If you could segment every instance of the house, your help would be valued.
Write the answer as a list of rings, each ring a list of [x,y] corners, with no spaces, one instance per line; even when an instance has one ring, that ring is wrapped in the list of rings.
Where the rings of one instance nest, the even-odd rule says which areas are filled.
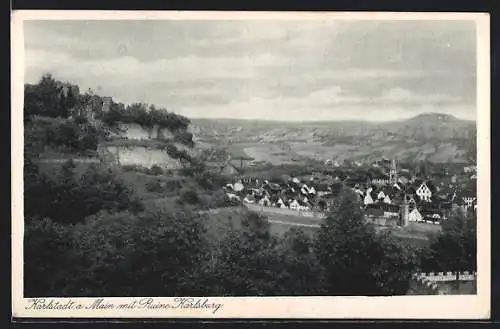
[[[452,199],[452,201],[459,200],[458,203],[466,209],[470,209],[473,205],[474,201],[476,200],[475,191],[471,190],[472,189],[468,189],[466,190],[462,190],[457,193],[456,190],[454,193]]]
[[[376,178],[371,179],[371,183],[374,185],[379,186],[384,186],[388,184],[389,184],[389,179],[385,178],[378,177]]]
[[[301,183],[300,179],[299,179],[296,177],[295,176],[292,180],[292,182],[296,184],[300,184]]]
[[[422,215],[417,208],[413,208],[412,212],[411,210],[408,216],[408,220],[412,222],[419,222],[423,221],[423,217]]]
[[[272,195],[269,197],[270,201],[272,207],[278,207],[279,205],[277,203],[280,198],[278,195]]]
[[[414,195],[408,195],[407,198],[407,202],[409,206],[410,209],[412,209],[416,207],[416,202],[414,197],[412,196]]]
[[[318,197],[329,196],[327,195],[331,194],[331,191],[318,191],[317,194]]]
[[[241,201],[241,199],[238,195],[231,193],[226,193],[226,196],[230,199],[228,200],[232,200]]]
[[[380,191],[377,195],[377,199],[379,200],[383,200],[386,196],[384,192],[382,191]]]
[[[293,199],[289,204],[289,208],[292,210],[297,210],[295,211],[299,210],[300,205],[298,201],[295,199]]]
[[[465,173],[477,172],[476,171],[476,167],[474,166],[466,166],[463,168]]]
[[[308,202],[300,201],[298,201],[299,205],[298,209],[301,211],[310,211],[312,209],[312,205]]]
[[[247,194],[243,200],[244,203],[252,204],[256,201],[254,196],[249,194],[248,196]]]
[[[463,206],[467,209],[471,208],[473,205],[474,201],[476,201],[476,198],[472,196],[462,196]],[[477,205],[476,206],[477,208]]]
[[[420,213],[422,214],[423,220],[423,221],[432,223],[437,222],[438,222],[443,218],[445,217],[442,212],[442,211],[436,208],[436,205],[432,205],[428,203],[423,203],[420,208]]]
[[[309,187],[305,184],[304,184],[301,189],[302,190],[300,190],[302,194],[307,195],[309,194]]]
[[[277,202],[276,201],[276,206],[283,209],[287,208],[287,206],[285,202],[282,198],[279,198]]]
[[[431,202],[432,192],[425,181],[423,181],[416,190],[416,194],[420,199],[422,201]]]
[[[367,193],[364,198],[363,201],[364,205],[366,206],[370,204],[373,204],[374,202],[374,200],[372,198],[370,193]]]
[[[399,217],[400,213],[400,211],[399,206],[390,204],[385,204],[385,203],[379,208],[382,209],[384,213],[384,217],[388,218],[393,217]]]
[[[263,197],[258,201],[259,205],[263,206],[267,206],[266,207],[271,205],[271,202],[268,196],[266,195]]]
[[[241,181],[236,182],[233,186],[233,190],[236,192],[239,192],[243,190],[244,188],[244,186]]]
[[[316,194],[316,190],[315,190],[314,186],[313,186],[309,188],[309,194],[314,195]]]
[[[389,195],[385,195],[384,199],[383,200],[384,203],[391,204],[391,197],[390,199]]]

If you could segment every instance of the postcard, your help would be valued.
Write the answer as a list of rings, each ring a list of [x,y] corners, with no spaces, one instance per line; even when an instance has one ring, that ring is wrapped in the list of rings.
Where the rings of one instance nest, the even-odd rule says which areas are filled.
[[[12,15],[12,317],[16,318],[379,319],[488,319],[490,312],[490,86],[489,15],[484,13],[277,12],[14,11]]]

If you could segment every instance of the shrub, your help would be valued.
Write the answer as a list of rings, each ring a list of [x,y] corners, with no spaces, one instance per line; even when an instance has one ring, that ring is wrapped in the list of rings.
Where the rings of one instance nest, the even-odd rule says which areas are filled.
[[[181,200],[186,203],[189,204],[195,204],[199,203],[200,199],[197,192],[193,189],[185,189],[181,194]]]
[[[160,180],[156,179],[146,183],[146,190],[150,192],[160,193],[163,192],[163,188],[161,183]]]
[[[24,291],[25,297],[60,296],[64,295],[64,291],[68,287],[70,278],[72,277],[71,269],[73,266],[71,256],[72,241],[71,234],[72,226],[65,226],[57,223],[48,218],[41,219],[36,218],[28,218],[25,222],[24,245]]]
[[[161,175],[163,174],[163,170],[160,166],[156,165],[153,165],[150,170],[150,172],[151,174],[156,176]]]

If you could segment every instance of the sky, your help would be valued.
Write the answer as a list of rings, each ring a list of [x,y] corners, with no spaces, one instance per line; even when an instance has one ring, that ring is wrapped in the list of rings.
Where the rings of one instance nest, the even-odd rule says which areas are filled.
[[[412,117],[422,113],[439,112],[466,119],[476,119],[476,31],[474,21],[360,21],[327,19],[323,20],[180,20],[106,21],[100,20],[24,21],[25,61],[25,83],[36,83],[44,73],[51,73],[55,79],[77,83],[83,91],[91,87],[96,93],[124,103],[145,102],[193,118],[226,118],[284,120],[392,120]]]

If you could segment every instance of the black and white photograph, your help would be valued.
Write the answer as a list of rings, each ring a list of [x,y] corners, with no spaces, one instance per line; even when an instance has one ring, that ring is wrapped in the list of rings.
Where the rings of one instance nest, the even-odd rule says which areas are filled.
[[[481,256],[480,224],[489,222],[489,201],[479,198],[479,186],[489,189],[489,166],[478,158],[479,142],[488,143],[489,131],[480,132],[479,118],[490,108],[480,108],[480,83],[479,62],[478,16],[441,19],[432,17],[414,19],[344,16],[286,14],[257,17],[226,13],[222,16],[173,17],[77,19],[30,18],[22,20],[22,56],[12,58],[19,65],[20,108],[13,108],[19,121],[20,197],[20,218],[15,218],[22,257],[17,272],[25,310],[58,310],[51,298],[93,301],[86,309],[111,310],[125,308],[165,312],[186,309],[206,309],[209,316],[231,308],[225,297],[289,297],[297,301],[307,297],[399,297],[451,295],[477,301],[480,271],[489,268],[478,266]],[[130,299],[125,306],[106,301],[110,296]],[[489,239],[488,224],[482,224],[483,239]],[[242,315],[256,312],[238,306]],[[171,297],[168,305],[154,298]],[[79,310],[68,301],[67,309]]]

